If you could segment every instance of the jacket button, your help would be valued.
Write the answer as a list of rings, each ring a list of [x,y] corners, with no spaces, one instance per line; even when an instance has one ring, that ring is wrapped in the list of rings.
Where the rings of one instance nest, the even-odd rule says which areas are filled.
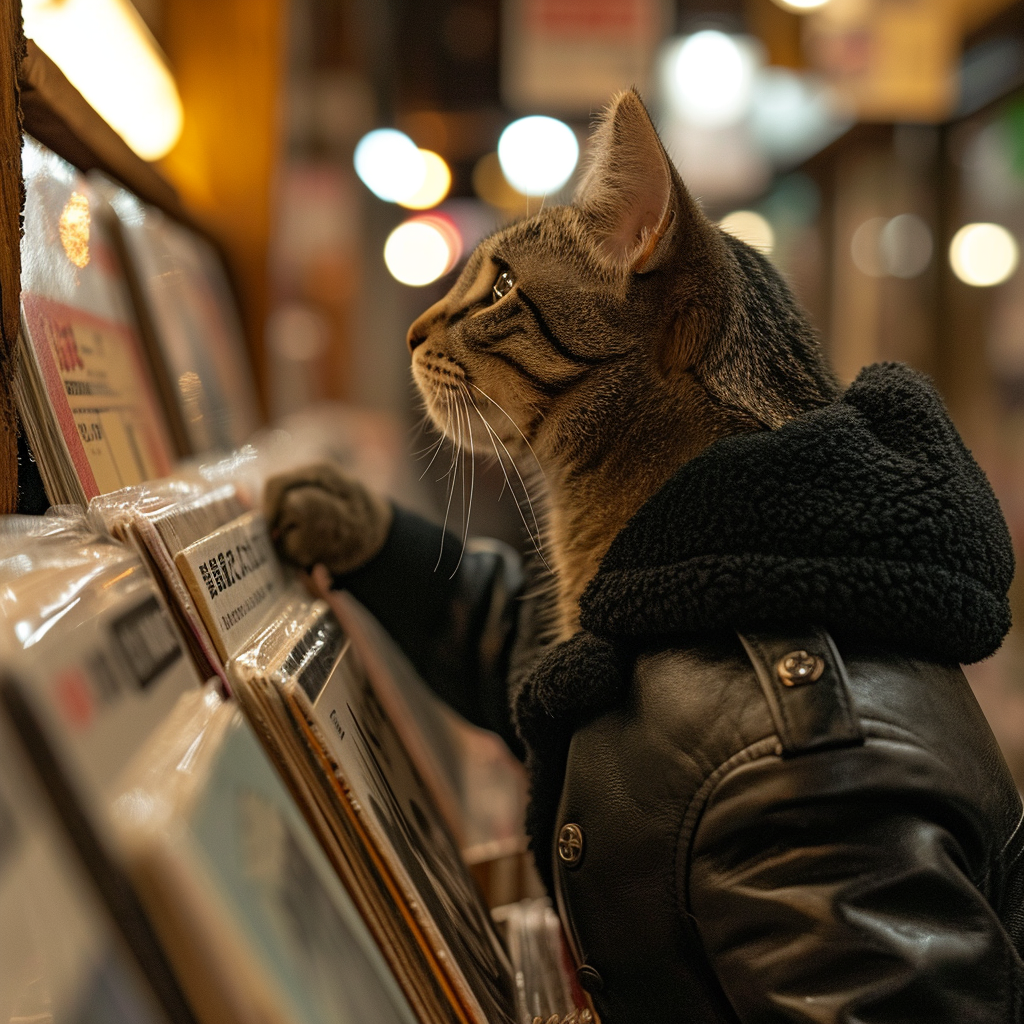
[[[568,868],[575,868],[581,863],[584,850],[584,840],[582,830],[578,825],[570,823],[563,826],[559,834],[557,842],[557,851],[560,859]]]
[[[585,964],[576,970],[576,974],[577,980],[581,988],[585,991],[592,994],[602,991],[604,987],[603,979],[598,971],[590,965]]]
[[[785,685],[790,687],[816,681],[822,675],[825,666],[823,659],[804,650],[797,650],[784,655],[777,663],[776,670],[781,682]]]

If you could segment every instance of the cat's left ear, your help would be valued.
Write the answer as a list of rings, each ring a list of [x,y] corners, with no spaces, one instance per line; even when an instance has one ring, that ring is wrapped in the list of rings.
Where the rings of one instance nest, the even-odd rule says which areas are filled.
[[[627,90],[613,100],[591,139],[590,165],[576,192],[574,204],[583,210],[596,229],[602,258],[616,266],[638,272],[653,268],[677,227],[680,214],[693,208],[693,203],[674,171],[643,102],[635,90]]]

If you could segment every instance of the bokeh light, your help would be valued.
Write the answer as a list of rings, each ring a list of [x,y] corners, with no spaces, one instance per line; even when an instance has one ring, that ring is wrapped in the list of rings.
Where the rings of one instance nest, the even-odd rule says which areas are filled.
[[[87,197],[75,190],[69,198],[60,215],[58,228],[62,246],[69,260],[77,267],[81,269],[87,266],[90,261],[89,241],[90,237],[90,209]]]
[[[820,9],[830,2],[830,0],[775,0],[775,4],[785,10],[797,13],[805,13]]]
[[[384,261],[389,271],[396,280],[409,286],[420,287],[436,281],[455,266],[462,254],[462,241],[458,229],[451,219],[440,214],[430,214],[408,220],[393,230],[384,245]]]
[[[180,137],[184,121],[183,106],[173,78],[157,46],[137,11],[127,0],[24,0],[22,7],[25,33],[48,55],[80,93],[140,157],[147,160],[158,160],[172,149]]]
[[[758,212],[747,210],[739,210],[726,215],[719,224],[722,230],[745,242],[765,255],[770,255],[774,249],[775,241],[774,231],[769,221]]]
[[[685,119],[693,124],[709,128],[721,128],[737,122],[743,118],[750,108],[757,62],[753,48],[718,30],[703,30],[681,40],[675,52],[669,58],[669,86],[674,104]]]
[[[860,224],[854,232],[851,241],[851,256],[856,268],[869,277],[885,277],[886,269],[882,259],[881,242],[881,235],[888,221],[885,217],[877,216],[869,218]]]
[[[439,154],[421,148],[420,153],[424,161],[425,171],[423,182],[417,191],[407,198],[399,201],[399,204],[407,208],[420,210],[433,208],[444,200],[451,187],[451,172],[445,160]]]
[[[878,239],[882,264],[887,274],[898,278],[907,279],[919,276],[930,263],[934,249],[932,232],[923,219],[915,214],[905,213],[893,217],[882,227]]]
[[[357,175],[370,190],[381,199],[391,202],[401,202],[414,196],[423,184],[427,171],[426,162],[421,152],[407,135],[397,130],[384,128],[368,132],[357,144],[354,155],[354,162]]]
[[[851,245],[851,256],[856,267],[867,276],[876,277],[888,276],[905,279],[917,277],[925,270],[931,261],[934,250],[934,243],[931,230],[925,221],[916,214],[904,213],[891,218],[879,216],[869,218],[860,224],[852,236]]]
[[[1019,261],[1019,249],[1016,241],[1007,229],[995,223],[974,223],[962,227],[953,237],[949,251],[949,258],[953,271],[960,280],[971,286],[986,287],[997,285],[1008,279],[1016,269]]]
[[[521,118],[507,126],[500,136],[497,150],[501,168],[506,179],[517,191],[530,196],[548,195],[560,189],[571,177],[579,159],[579,147],[575,134],[569,126],[556,119],[540,115]]]

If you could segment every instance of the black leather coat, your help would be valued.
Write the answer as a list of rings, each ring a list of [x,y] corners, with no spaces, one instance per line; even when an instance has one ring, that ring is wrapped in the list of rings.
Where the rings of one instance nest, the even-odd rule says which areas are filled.
[[[984,656],[997,646],[1008,625],[1005,596],[1012,570],[1008,536],[991,491],[926,383],[903,368],[882,368],[853,386],[842,403],[765,436],[721,442],[689,465],[622,531],[582,603],[584,632],[547,653],[510,692],[533,780],[530,827],[539,868],[558,902],[580,973],[605,1024],[631,1022],[952,1024],[1024,1021],[1024,832],[1021,800],[957,662]],[[508,709],[513,641],[529,634],[515,557],[496,548],[470,550],[454,572],[461,544],[415,518],[399,512],[383,552],[364,569],[340,580],[382,620],[438,692],[471,720],[496,730],[522,752]],[[816,482],[816,495],[785,488],[793,480]]]

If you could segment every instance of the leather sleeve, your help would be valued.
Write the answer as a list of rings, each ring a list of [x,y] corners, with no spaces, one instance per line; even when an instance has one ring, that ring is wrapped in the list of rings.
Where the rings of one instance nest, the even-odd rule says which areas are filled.
[[[415,514],[396,508],[393,524],[383,549],[366,565],[352,573],[335,577],[333,587],[350,591],[379,620],[405,652],[426,682],[443,700],[474,724],[497,732],[518,756],[523,754],[510,719],[507,690],[508,665],[517,630],[520,596],[525,582],[519,557],[510,547],[495,541],[470,541],[464,552],[461,539]]]
[[[984,834],[937,791],[930,792],[921,764],[884,763],[875,752],[861,747],[787,759],[768,757],[735,766],[717,785],[698,826],[689,857],[688,909],[727,999],[743,1024],[789,1022],[899,1024],[1003,1024],[1021,1019],[1022,963],[993,909],[972,881],[974,863],[983,863]],[[900,785],[903,774],[917,776],[906,786]]]

